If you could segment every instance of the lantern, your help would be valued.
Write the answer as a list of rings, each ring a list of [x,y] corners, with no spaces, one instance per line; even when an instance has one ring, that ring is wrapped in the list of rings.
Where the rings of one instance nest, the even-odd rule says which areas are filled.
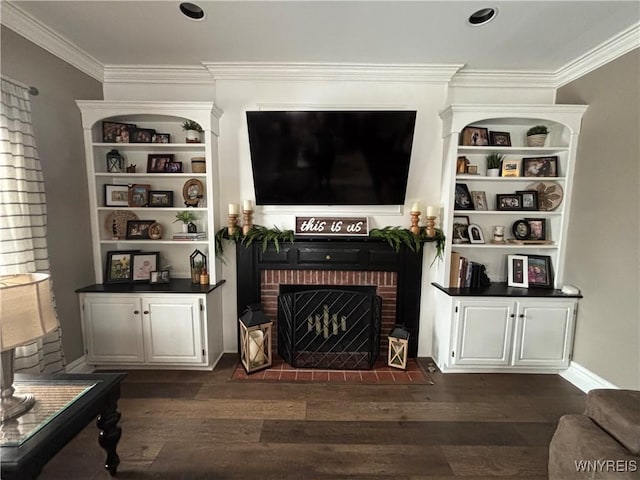
[[[112,149],[106,154],[107,164],[107,168],[108,172],[113,173],[123,173],[125,170],[125,160],[123,156],[119,153],[117,149]]]
[[[401,369],[406,369],[406,367],[408,356],[408,350],[409,332],[402,326],[396,326],[389,336],[388,343],[388,366]]]
[[[196,249],[190,256],[190,260],[191,274],[192,283],[196,284],[200,284],[200,276],[203,271],[207,271],[207,257],[203,253]]]
[[[260,304],[255,304],[247,307],[239,320],[241,347],[241,362],[247,373],[251,373],[272,366],[271,340],[271,330],[273,322],[264,315]]]

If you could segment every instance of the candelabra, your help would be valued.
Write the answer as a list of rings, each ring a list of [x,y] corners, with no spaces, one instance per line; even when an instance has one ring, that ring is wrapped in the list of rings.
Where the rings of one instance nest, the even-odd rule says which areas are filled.
[[[247,235],[249,231],[253,228],[253,210],[244,210],[243,208],[243,224],[242,231],[244,235]]]
[[[411,218],[411,224],[410,231],[415,235],[419,235],[420,233],[419,221],[420,211],[412,211],[410,212]]]
[[[434,237],[435,235],[435,221],[436,217],[434,216],[427,216],[426,219],[426,228],[425,232],[427,237]]]
[[[233,236],[236,232],[238,228],[238,216],[237,214],[229,213],[228,218],[228,232],[229,236]]]

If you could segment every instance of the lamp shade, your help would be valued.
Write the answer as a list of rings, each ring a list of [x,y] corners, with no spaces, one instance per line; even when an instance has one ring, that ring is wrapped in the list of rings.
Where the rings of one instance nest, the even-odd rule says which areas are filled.
[[[54,309],[48,274],[37,273],[4,276],[0,276],[0,351],[6,351],[33,341],[56,329],[58,325],[57,317]]]

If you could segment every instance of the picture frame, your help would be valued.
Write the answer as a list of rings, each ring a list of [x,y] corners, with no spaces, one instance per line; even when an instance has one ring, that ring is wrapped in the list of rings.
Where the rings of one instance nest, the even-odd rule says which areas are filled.
[[[478,173],[478,166],[476,165],[468,165],[467,170],[467,174],[472,175],[477,175]]]
[[[173,207],[173,191],[167,190],[150,190],[148,193],[148,207]]]
[[[524,219],[520,219],[515,221],[512,225],[512,233],[516,240],[529,240],[530,238],[531,230],[528,222]]]
[[[558,177],[558,156],[548,156],[546,157],[531,157],[522,159],[523,163],[522,170],[525,177]]]
[[[141,252],[133,254],[132,263],[132,282],[137,283],[149,282],[150,280],[152,271],[158,271],[159,261],[159,252]]]
[[[150,184],[133,184],[129,186],[128,197],[128,207],[146,207],[148,204],[148,196],[150,189]]]
[[[135,252],[136,251],[108,251],[106,257],[106,262],[104,276],[104,283],[129,283],[131,280],[132,258]]]
[[[167,172],[167,165],[174,161],[174,154],[148,154],[147,167],[147,173],[163,173]]]
[[[161,270],[155,271],[150,272],[150,277],[149,284],[166,284],[170,283],[170,279],[169,270]]]
[[[149,227],[155,223],[155,220],[128,220],[127,225],[125,239],[128,240],[146,240],[150,239],[149,232]]]
[[[171,143],[171,135],[168,133],[157,133],[153,136],[152,141],[152,143],[161,143],[165,144],[167,143]]]
[[[505,159],[502,161],[501,176],[504,177],[520,177],[522,168],[522,161],[521,157],[516,159]]]
[[[182,173],[182,162],[178,162],[172,161],[166,164],[166,170],[164,170],[168,173]]]
[[[129,185],[108,184],[104,184],[104,205],[107,207],[125,207],[129,206],[128,200],[129,190]]]
[[[518,194],[496,194],[496,210],[501,211],[512,211],[521,210],[522,204],[522,197]]]
[[[200,201],[204,196],[204,185],[200,180],[196,179],[190,179],[185,182],[183,189],[183,195],[185,206],[198,207]]]
[[[455,190],[455,199],[454,197],[455,210],[474,210],[474,206],[472,200],[471,195],[468,188],[466,184],[460,183],[456,183]]]
[[[130,143],[152,143],[153,137],[156,133],[155,129],[135,128],[130,133]]]
[[[527,267],[528,275],[528,283],[529,287],[548,288],[553,288],[554,282],[554,275],[551,258],[550,256],[540,255],[527,255],[528,269]]]
[[[516,191],[516,194],[521,195],[522,199],[522,210],[536,211],[539,210],[538,199],[538,192],[535,190],[523,190],[521,191]]]
[[[461,132],[459,141],[460,145],[465,146],[489,146],[489,136],[488,129],[486,128],[474,126],[466,126]]]
[[[479,225],[475,224],[471,224],[467,227],[470,243],[475,244],[485,244],[484,235],[482,229]]]
[[[508,255],[508,280],[507,282],[508,286],[513,287],[528,288],[529,284],[528,277],[528,256],[524,255]]]
[[[130,143],[131,132],[137,128],[135,124],[123,123],[119,122],[103,121],[102,124],[102,131],[103,143]]]
[[[546,218],[525,218],[524,221],[528,223],[530,229],[529,240],[546,240]]]
[[[470,243],[468,228],[470,221],[468,216],[454,216],[453,218],[452,239],[453,244]]]
[[[471,191],[471,195],[473,204],[475,210],[480,211],[488,211],[488,206],[485,191]]]
[[[506,147],[510,147],[511,143],[510,132],[503,132],[489,131],[490,146]]]

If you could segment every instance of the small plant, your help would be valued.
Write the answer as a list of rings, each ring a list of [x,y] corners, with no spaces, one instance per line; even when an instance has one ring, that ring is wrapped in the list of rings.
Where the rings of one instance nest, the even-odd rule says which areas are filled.
[[[189,130],[193,130],[202,133],[203,131],[202,127],[196,122],[192,120],[186,120],[182,125],[183,130],[187,131]]]
[[[502,160],[504,159],[504,155],[493,153],[491,154],[487,155],[486,156],[487,169],[499,169],[501,165]]]
[[[188,224],[192,222],[196,219],[196,217],[194,213],[189,211],[181,211],[176,214],[176,220],[174,220],[174,224],[175,223],[179,221],[183,222],[184,224]]]
[[[549,132],[548,128],[544,125],[538,125],[531,127],[527,132],[527,136],[542,134],[548,134]]]

